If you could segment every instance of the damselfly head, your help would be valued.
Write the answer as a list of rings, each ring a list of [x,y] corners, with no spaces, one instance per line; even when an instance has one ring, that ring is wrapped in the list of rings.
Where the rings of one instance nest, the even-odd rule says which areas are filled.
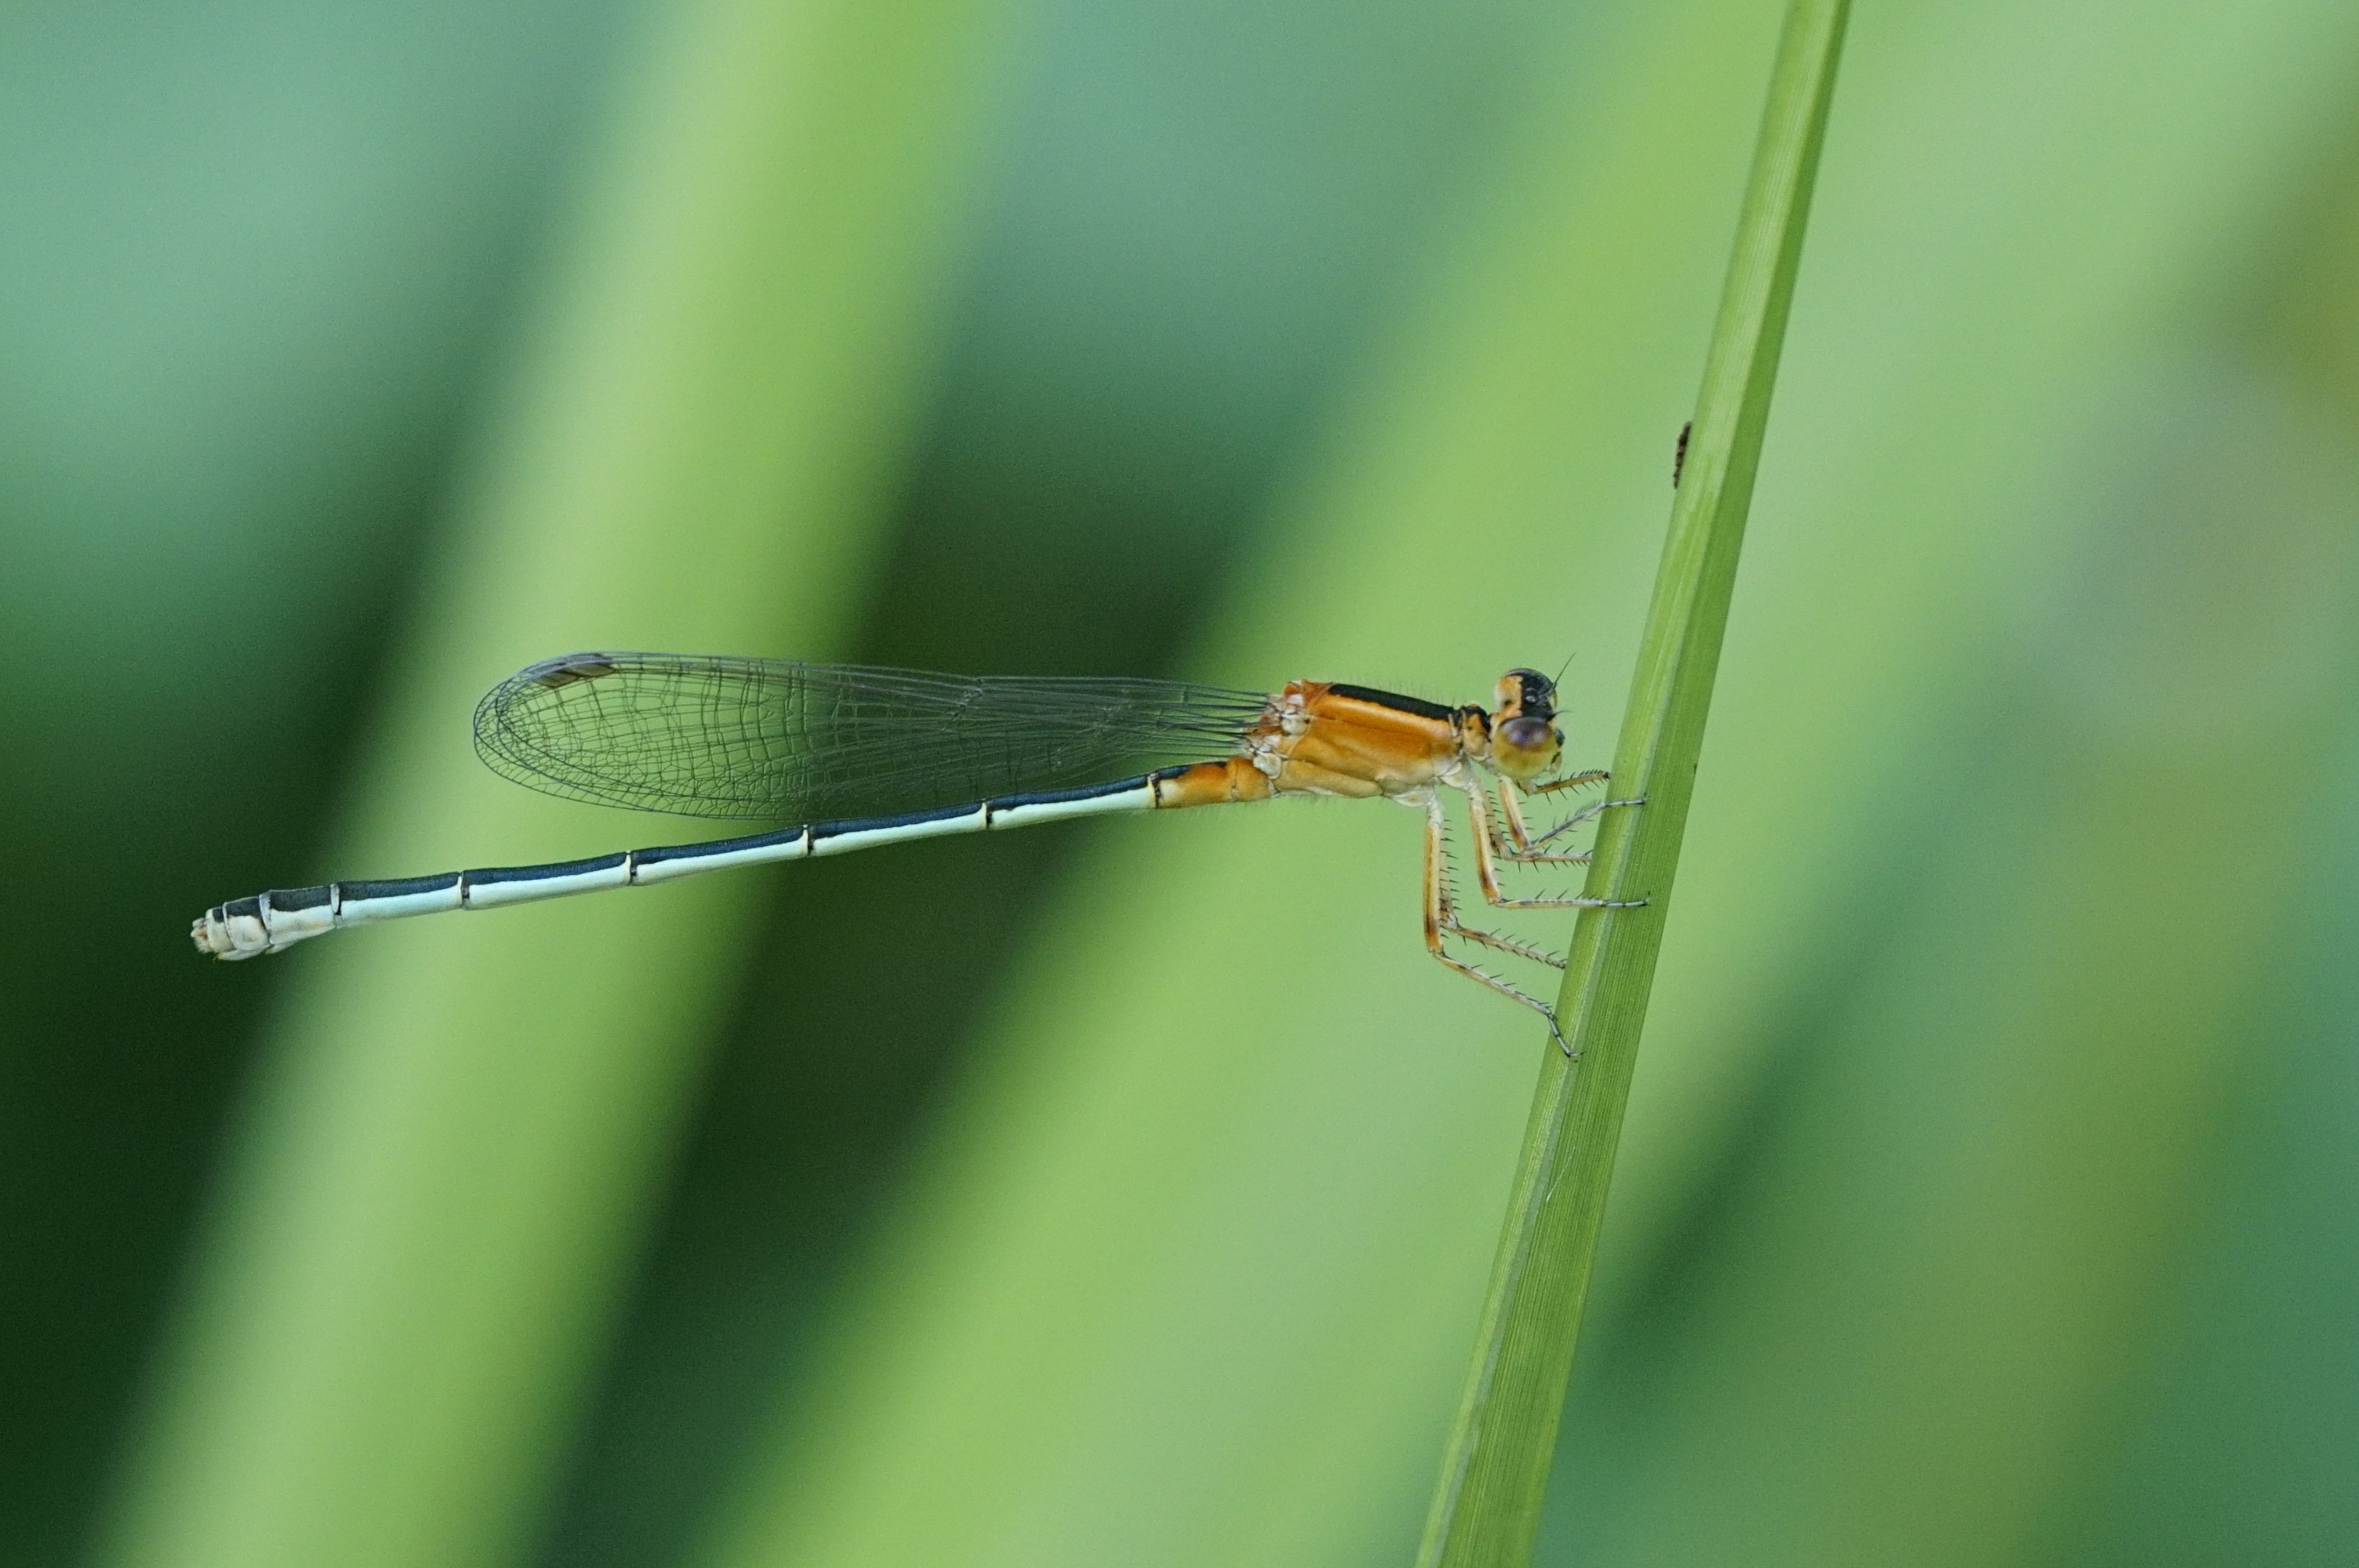
[[[1561,752],[1562,735],[1555,726],[1555,685],[1548,676],[1531,669],[1515,669],[1502,676],[1496,687],[1497,708],[1492,717],[1491,746],[1494,762],[1502,773],[1521,784],[1540,777],[1556,765]]]
[[[1495,717],[1501,719],[1527,716],[1545,720],[1554,718],[1556,685],[1550,677],[1533,669],[1518,668],[1510,671],[1501,677],[1496,687],[1497,710]]]

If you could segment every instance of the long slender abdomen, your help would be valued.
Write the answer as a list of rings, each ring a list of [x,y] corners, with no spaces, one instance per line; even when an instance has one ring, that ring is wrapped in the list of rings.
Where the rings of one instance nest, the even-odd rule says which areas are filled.
[[[902,840],[1012,827],[1110,812],[1149,809],[1173,803],[1161,798],[1168,774],[1158,773],[1077,788],[1027,793],[906,814],[821,823],[704,843],[653,848],[566,862],[456,871],[395,881],[342,882],[295,890],[277,890],[213,907],[191,924],[191,939],[200,951],[230,961],[255,957],[347,925],[429,914],[477,909],[667,881],[680,876],[742,866],[842,853]]]

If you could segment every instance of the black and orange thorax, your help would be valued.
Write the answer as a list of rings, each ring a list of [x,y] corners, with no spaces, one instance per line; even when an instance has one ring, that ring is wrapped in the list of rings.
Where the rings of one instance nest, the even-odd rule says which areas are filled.
[[[1413,697],[1343,684],[1296,681],[1276,695],[1232,757],[1170,771],[1157,779],[1157,805],[1180,806],[1261,799],[1281,794],[1311,794],[1359,798],[1404,795],[1430,786],[1463,765],[1470,738],[1479,746],[1485,718],[1478,708],[1455,709]]]

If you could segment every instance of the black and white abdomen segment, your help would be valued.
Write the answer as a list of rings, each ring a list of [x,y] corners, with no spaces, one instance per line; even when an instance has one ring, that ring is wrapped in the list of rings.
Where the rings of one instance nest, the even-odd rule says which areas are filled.
[[[1156,773],[1110,784],[1021,795],[908,814],[819,824],[715,841],[641,849],[574,861],[459,871],[394,881],[341,882],[298,890],[277,890],[211,908],[191,925],[191,938],[200,951],[228,961],[253,957],[346,925],[430,914],[471,910],[646,884],[711,871],[845,852],[897,841],[1016,827],[1116,811],[1154,809]]]

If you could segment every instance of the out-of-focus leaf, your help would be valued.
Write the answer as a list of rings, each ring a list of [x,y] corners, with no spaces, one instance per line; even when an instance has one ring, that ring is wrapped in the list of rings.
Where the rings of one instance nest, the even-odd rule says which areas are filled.
[[[919,353],[996,52],[999,7],[968,1],[693,0],[662,13],[507,406],[435,571],[333,874],[370,876],[594,851],[647,828],[505,786],[474,764],[466,719],[480,689],[533,656],[598,643],[818,652],[840,636],[915,389]],[[122,1564],[469,1563],[501,1559],[529,1526],[674,1109],[738,950],[750,886],[725,881],[340,935],[273,962],[308,966],[277,1030],[145,1439],[130,1467],[106,1560]]]

